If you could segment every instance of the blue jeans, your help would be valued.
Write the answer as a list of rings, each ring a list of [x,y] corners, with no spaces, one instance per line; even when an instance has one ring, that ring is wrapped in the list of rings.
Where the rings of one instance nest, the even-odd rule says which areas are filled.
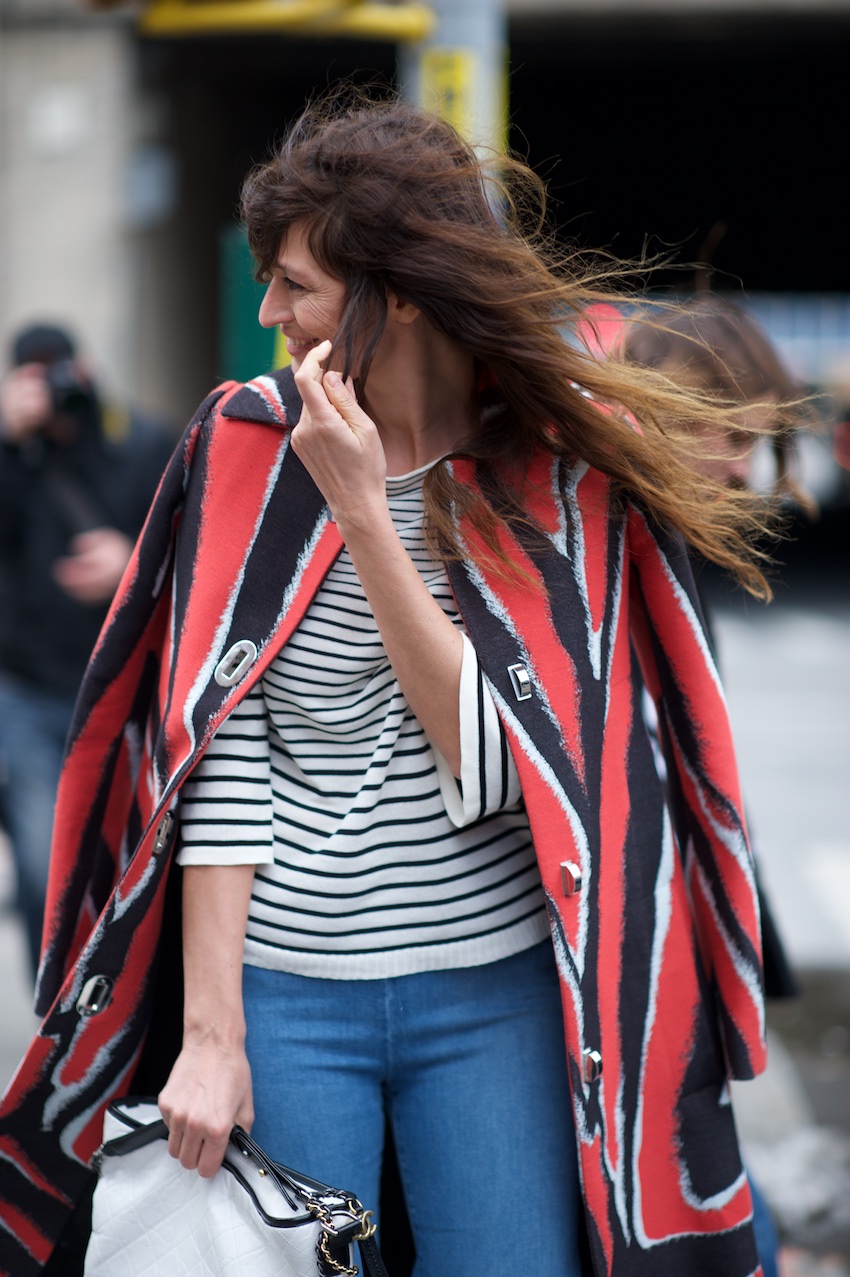
[[[579,1277],[580,1194],[558,982],[551,945],[547,941],[519,955],[485,966],[361,981],[314,979],[245,966],[243,982],[256,1115],[253,1134],[277,1161],[356,1194],[367,1208],[377,1207],[386,1115],[391,1123],[416,1251],[416,1277],[516,1277],[521,1273]]]
[[[748,1175],[753,1205],[753,1226],[759,1258],[761,1263],[764,1277],[778,1277],[778,1253],[780,1246],[778,1231],[769,1207],[760,1190],[748,1170]]]
[[[38,965],[56,793],[66,739],[74,707],[74,698],[50,693],[0,672],[0,775],[3,789],[0,810],[9,835],[17,876],[17,903],[24,922],[33,971]]]

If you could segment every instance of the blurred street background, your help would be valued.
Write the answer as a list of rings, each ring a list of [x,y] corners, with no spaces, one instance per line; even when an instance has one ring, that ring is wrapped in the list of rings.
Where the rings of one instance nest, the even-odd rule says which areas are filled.
[[[762,877],[801,989],[800,998],[768,1004],[769,1067],[755,1083],[735,1084],[734,1101],[747,1160],[774,1212],[786,1242],[802,1249],[789,1273],[816,1273],[831,1277],[850,1273],[850,803],[850,544],[850,510],[825,516],[820,525],[797,526],[798,540],[784,547],[788,565],[776,581],[776,602],[766,607],[723,594],[718,600],[718,641],[739,755],[743,785]]]
[[[762,875],[801,986],[801,998],[769,1008],[770,1068],[758,1082],[736,1088],[734,1100],[749,1164],[773,1209],[787,1246],[782,1277],[850,1277],[850,259],[845,198],[850,0],[431,0],[328,0],[0,0],[0,364],[16,329],[40,319],[68,325],[92,359],[107,397],[181,425],[218,380],[251,376],[280,362],[274,337],[255,322],[260,295],[237,216],[239,184],[311,93],[340,78],[399,85],[407,96],[435,106],[478,145],[517,148],[548,182],[559,238],[631,258],[663,252],[672,262],[653,282],[683,294],[695,285],[694,261],[711,264],[711,287],[748,307],[768,332],[792,372],[817,399],[813,421],[800,440],[797,476],[821,507],[819,520],[796,519],[769,608],[716,589],[716,628]],[[13,906],[13,867],[0,834],[0,1086],[8,1082],[34,1027],[24,940]]]

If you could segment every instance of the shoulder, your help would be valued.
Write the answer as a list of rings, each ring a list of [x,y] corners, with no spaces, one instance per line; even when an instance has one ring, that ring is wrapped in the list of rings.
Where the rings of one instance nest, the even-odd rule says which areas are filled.
[[[227,383],[219,389],[219,412],[222,417],[260,424],[274,425],[284,428],[291,427],[296,423],[301,411],[301,399],[296,388],[292,368],[286,367],[254,378],[244,383]]]
[[[175,447],[172,441],[173,462],[192,469],[199,452],[203,455],[211,447],[230,447],[235,455],[242,446],[249,449],[256,443],[257,435],[250,427],[271,427],[271,431],[261,430],[260,435],[281,436],[297,422],[301,409],[301,401],[296,389],[291,369],[286,368],[255,377],[245,382],[226,381],[219,384],[201,401]]]
[[[296,388],[291,368],[283,368],[267,374],[262,374],[246,382],[224,381],[210,391],[199,404],[183,433],[183,441],[194,440],[200,435],[221,427],[224,423],[243,422],[287,429],[296,423],[301,410],[301,400]],[[174,450],[179,437],[161,419],[134,410],[128,417],[127,444],[139,451],[156,450],[166,446],[169,452]]]

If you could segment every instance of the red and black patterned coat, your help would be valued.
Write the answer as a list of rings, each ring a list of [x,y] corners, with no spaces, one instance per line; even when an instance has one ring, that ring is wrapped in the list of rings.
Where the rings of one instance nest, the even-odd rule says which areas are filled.
[[[741,1169],[726,1078],[750,1076],[764,1067],[763,1022],[757,907],[725,701],[703,633],[684,549],[629,503],[614,504],[603,475],[541,453],[528,473],[532,525],[505,534],[505,547],[527,578],[512,585],[465,562],[451,565],[452,587],[499,707],[520,775],[547,898],[562,987],[566,1041],[587,1222],[596,1277],[745,1276],[756,1271],[749,1191]],[[78,1197],[86,1193],[104,1105],[148,1077],[151,1055],[164,1077],[172,1058],[157,1034],[180,975],[170,899],[180,875],[168,873],[178,826],[179,789],[224,716],[256,680],[299,622],[342,544],[322,497],[290,447],[287,423],[299,409],[290,373],[218,389],[199,409],[169,467],[89,668],[77,708],[58,802],[45,950],[37,995],[44,1022],[0,1107],[0,1251],[5,1277],[27,1277],[41,1270]],[[639,706],[644,682],[657,701],[668,772],[666,801]],[[247,670],[232,688],[216,681],[215,668],[236,644]],[[475,466],[456,465],[459,480],[477,486]],[[460,528],[472,550],[475,530]]]

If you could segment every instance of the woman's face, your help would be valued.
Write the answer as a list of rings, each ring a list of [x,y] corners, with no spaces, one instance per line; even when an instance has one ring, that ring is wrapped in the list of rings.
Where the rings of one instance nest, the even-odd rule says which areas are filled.
[[[310,348],[324,340],[333,339],[339,326],[345,301],[345,285],[322,268],[313,256],[307,242],[307,223],[298,222],[282,237],[276,262],[259,311],[259,323],[266,328],[279,327],[285,336],[287,349],[296,372]]]
[[[760,437],[771,431],[776,410],[775,402],[763,401],[744,406],[738,414],[739,428],[713,426],[702,431],[702,440],[706,447],[707,455],[701,458],[700,467],[703,472],[716,481],[730,488],[746,489],[751,486],[755,447]]]

